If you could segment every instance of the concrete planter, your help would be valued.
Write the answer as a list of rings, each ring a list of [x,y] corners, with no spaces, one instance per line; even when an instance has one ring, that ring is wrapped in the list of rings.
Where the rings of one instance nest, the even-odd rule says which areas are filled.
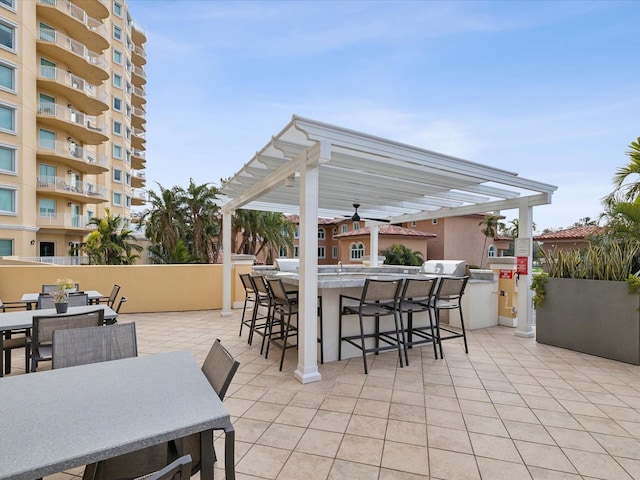
[[[536,338],[539,343],[551,345],[636,365],[640,365],[640,294],[629,294],[627,282],[589,280],[558,278],[548,278],[545,287],[545,303],[536,309]]]

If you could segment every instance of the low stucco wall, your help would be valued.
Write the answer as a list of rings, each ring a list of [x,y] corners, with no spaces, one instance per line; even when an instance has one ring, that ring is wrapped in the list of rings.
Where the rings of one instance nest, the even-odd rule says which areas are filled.
[[[121,286],[120,294],[126,296],[128,300],[120,312],[127,313],[200,310],[222,309],[222,264],[164,265],[99,266],[87,265],[74,266],[32,265],[13,265],[1,264],[0,269],[0,299],[7,301],[18,301],[24,292],[40,292],[42,284],[53,284],[60,278],[69,278],[80,284],[81,290],[97,290],[107,296],[115,283]],[[244,292],[237,274],[251,271],[251,265],[234,265],[232,271],[232,302],[236,304],[244,299]]]

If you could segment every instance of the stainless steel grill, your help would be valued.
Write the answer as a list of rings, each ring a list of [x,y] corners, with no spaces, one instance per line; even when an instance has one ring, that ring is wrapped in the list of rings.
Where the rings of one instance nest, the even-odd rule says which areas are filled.
[[[420,273],[436,275],[447,275],[461,277],[467,275],[467,263],[463,260],[429,260],[424,262],[421,268]]]

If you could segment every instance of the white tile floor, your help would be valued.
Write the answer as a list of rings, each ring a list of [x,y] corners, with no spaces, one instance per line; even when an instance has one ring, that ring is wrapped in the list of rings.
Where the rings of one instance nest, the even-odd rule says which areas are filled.
[[[534,339],[515,337],[511,328],[498,327],[469,332],[469,355],[465,355],[458,340],[445,343],[445,360],[434,360],[431,346],[411,350],[409,367],[399,369],[393,352],[370,358],[370,375],[364,375],[361,358],[321,365],[322,382],[302,385],[291,376],[296,362],[295,350],[288,351],[283,372],[278,372],[278,350],[267,361],[259,354],[259,341],[248,347],[245,333],[238,338],[239,312],[223,319],[218,311],[197,312],[120,315],[120,322],[136,321],[140,355],[176,349],[188,349],[201,362],[216,337],[242,362],[225,400],[236,426],[236,468],[238,480],[255,479],[374,479],[378,480],[413,479],[640,479],[640,367],[537,344]],[[21,374],[23,357],[15,351],[12,374]],[[47,478],[59,480],[82,475],[82,468]],[[216,465],[216,478],[223,478],[222,465]],[[216,442],[218,452],[223,451],[223,443]]]

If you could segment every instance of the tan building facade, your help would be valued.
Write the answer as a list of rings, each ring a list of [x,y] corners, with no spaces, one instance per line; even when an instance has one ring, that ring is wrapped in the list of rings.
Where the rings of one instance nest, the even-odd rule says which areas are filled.
[[[89,219],[104,216],[106,208],[130,223],[132,206],[145,204],[145,133],[146,33],[131,20],[126,0],[0,0],[0,256],[40,257],[52,263],[65,263],[73,246],[82,241],[91,230]]]

